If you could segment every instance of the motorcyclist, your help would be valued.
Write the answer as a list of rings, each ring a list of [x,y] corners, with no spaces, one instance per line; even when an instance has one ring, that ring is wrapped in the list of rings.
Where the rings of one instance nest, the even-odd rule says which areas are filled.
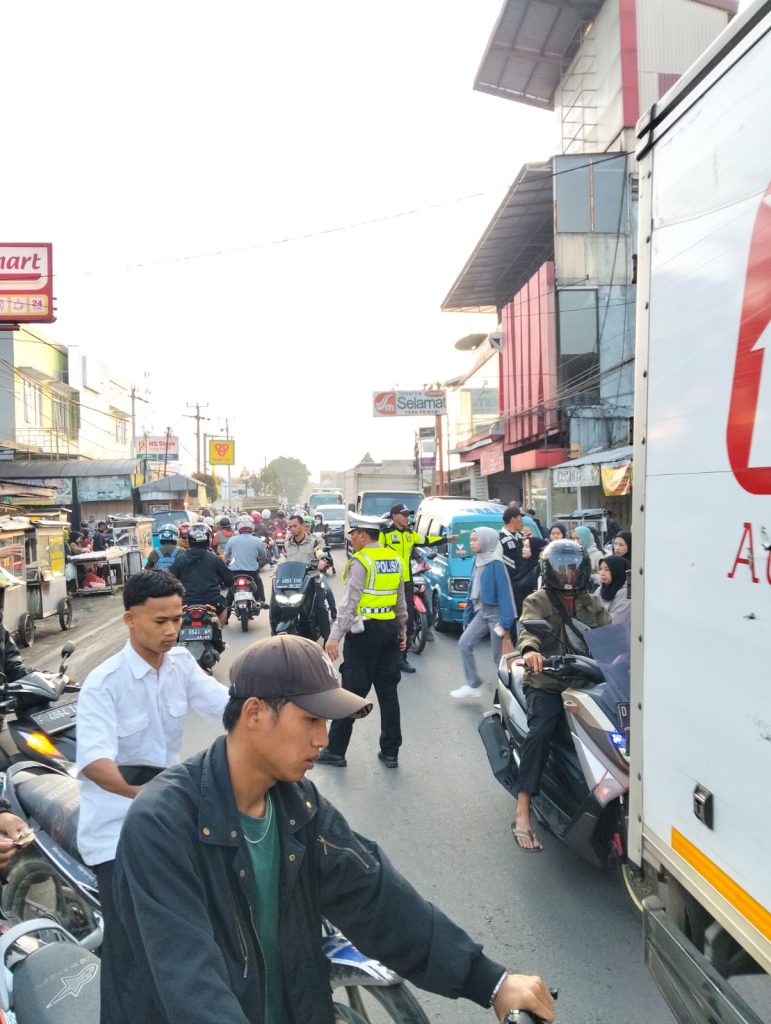
[[[268,536],[261,536],[265,545],[268,564],[272,565],[276,562],[277,558],[275,550],[274,536],[275,526],[271,521],[271,514],[270,510],[266,508],[261,511],[262,524]]]
[[[210,527],[204,523],[191,524],[188,534],[189,550],[174,560],[169,570],[182,582],[185,588],[185,605],[211,605],[216,608],[221,627],[227,622],[227,604],[220,591],[232,587],[232,574],[222,561],[210,549],[212,535]]]
[[[220,557],[224,557],[224,552],[229,540],[236,535],[232,527],[232,523],[230,517],[226,515],[221,515],[218,519],[217,528],[215,532],[215,536],[217,551]]]
[[[237,522],[238,534],[229,539],[224,550],[223,557],[232,573],[249,577],[253,584],[253,591],[261,609],[267,609],[268,605],[265,600],[264,584],[260,576],[260,570],[266,561],[266,552],[262,540],[253,534],[253,522],[249,516],[241,516]],[[232,608],[233,600],[232,588],[228,594],[228,617]]]
[[[558,679],[543,672],[544,658],[562,654],[589,654],[582,636],[587,629],[611,624],[612,619],[600,601],[588,592],[591,573],[590,561],[580,544],[568,540],[552,541],[543,551],[541,565],[543,587],[524,599],[522,610],[519,648],[525,663],[524,689],[527,707],[528,735],[523,745],[517,785],[516,819],[512,828],[515,840],[521,849],[531,852],[540,851],[542,847],[532,828],[530,813],[531,798],[538,793],[540,781],[554,736],[560,728],[568,729],[563,714],[562,691],[570,686],[582,685],[575,680]],[[538,619],[547,620],[553,634],[545,640],[528,631],[527,622]]]
[[[188,522],[181,522],[179,526],[179,538],[178,545],[181,550],[186,550],[189,548],[188,539],[188,534],[191,524]]]
[[[285,544],[284,554],[287,560],[301,562],[318,570],[323,570],[326,564],[318,538],[310,530],[304,516],[295,513],[288,521],[288,534]],[[326,641],[329,636],[330,628],[330,623],[325,606],[325,600],[315,600],[317,621],[322,637]],[[313,586],[318,590],[321,586],[318,574],[313,579]],[[322,592],[325,599],[326,594]]]
[[[145,568],[150,569],[164,569],[168,570],[176,558],[182,554],[179,545],[180,530],[175,524],[169,523],[162,526],[158,533],[159,547],[153,549],[146,561]]]

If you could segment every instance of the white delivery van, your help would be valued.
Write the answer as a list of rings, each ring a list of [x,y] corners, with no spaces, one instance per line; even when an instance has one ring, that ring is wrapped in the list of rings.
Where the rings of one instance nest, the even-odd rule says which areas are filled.
[[[648,873],[655,893],[645,903],[646,958],[678,1021],[758,1024],[771,1022],[771,538],[771,14],[771,0],[759,0],[746,10],[638,125],[640,193],[634,478],[630,835],[630,857]]]

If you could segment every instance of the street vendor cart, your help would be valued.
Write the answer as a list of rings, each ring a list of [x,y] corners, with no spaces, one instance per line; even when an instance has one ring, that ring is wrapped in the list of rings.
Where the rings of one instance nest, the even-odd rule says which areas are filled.
[[[30,525],[26,519],[7,516],[0,518],[0,585],[2,585],[3,619],[6,628],[15,635],[20,646],[25,647],[30,646],[34,639],[34,621],[28,610],[27,599],[26,566],[25,550],[27,531]]]
[[[65,564],[64,523],[57,521],[41,520],[30,524],[26,532],[25,549],[27,596],[27,610],[35,622],[57,615],[60,629],[67,630],[72,626],[72,604],[67,591],[67,580],[65,574]]]

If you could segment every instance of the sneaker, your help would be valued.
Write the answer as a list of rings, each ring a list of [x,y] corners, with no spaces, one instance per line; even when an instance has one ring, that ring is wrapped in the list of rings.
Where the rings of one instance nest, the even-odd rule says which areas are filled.
[[[344,767],[348,764],[345,756],[332,753],[328,748],[324,748],[320,752],[317,763],[331,766]]]
[[[450,692],[450,696],[457,699],[479,698],[482,694],[482,686],[474,687],[465,684],[464,686]]]
[[[382,751],[378,751],[378,757],[384,764],[387,768],[398,768],[398,756],[387,754]]]

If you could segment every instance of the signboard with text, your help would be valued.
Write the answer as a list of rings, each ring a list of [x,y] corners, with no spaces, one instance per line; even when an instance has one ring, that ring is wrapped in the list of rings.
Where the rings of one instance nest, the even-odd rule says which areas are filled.
[[[17,323],[54,322],[53,299],[52,248],[51,243],[0,243],[0,322]]]
[[[444,390],[431,390],[405,391],[393,390],[373,393],[373,413],[374,417],[419,416],[446,415],[446,398]]]
[[[235,464],[235,443],[233,439],[223,438],[209,439],[209,456],[208,460],[210,465],[229,465],[231,466]]]
[[[144,460],[161,462],[166,461],[179,461],[179,440],[176,435],[146,435],[137,439],[135,458]]]

